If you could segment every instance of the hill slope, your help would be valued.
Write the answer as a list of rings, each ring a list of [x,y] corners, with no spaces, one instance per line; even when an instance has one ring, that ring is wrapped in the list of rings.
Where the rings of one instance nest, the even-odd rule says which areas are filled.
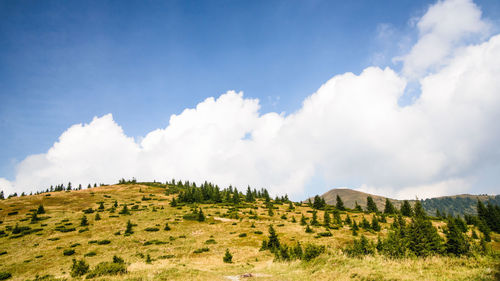
[[[0,278],[11,274],[10,280],[34,280],[38,276],[37,280],[69,280],[73,259],[82,260],[88,263],[93,274],[109,274],[118,269],[127,270],[123,275],[105,275],[94,279],[105,280],[239,280],[242,274],[249,274],[257,280],[303,280],[304,276],[311,280],[377,280],[386,278],[393,280],[451,280],[458,276],[466,280],[493,280],[499,261],[489,257],[455,258],[443,256],[426,259],[389,260],[383,256],[375,255],[364,259],[350,258],[339,250],[353,242],[352,230],[346,224],[329,228],[311,225],[312,210],[304,204],[297,204],[292,210],[287,203],[272,202],[274,214],[270,215],[264,201],[259,198],[255,203],[181,204],[174,207],[170,205],[174,197],[178,198],[171,186],[144,184],[122,184],[75,191],[58,192],[0,200]],[[289,245],[299,242],[303,245],[311,244],[325,247],[325,252],[311,262],[302,261],[278,262],[270,252],[260,250],[263,240],[267,238],[269,225],[274,225],[280,241]],[[380,223],[382,230],[378,232],[360,228],[359,233],[375,243],[379,236],[386,237],[394,218],[388,216],[387,223]],[[371,221],[373,214],[348,212],[340,215],[344,222],[348,215],[360,225],[364,217]],[[198,211],[201,207],[207,220],[200,222],[192,219],[193,210]],[[495,249],[500,249],[500,236],[493,232],[491,246]],[[302,215],[311,227],[313,233],[305,233],[305,227],[300,222]],[[231,264],[222,261],[227,249],[233,256]],[[41,204],[46,212],[33,218],[33,214]],[[127,221],[131,222],[132,234],[126,235]],[[318,220],[322,221],[324,211],[318,211]],[[434,226],[444,226],[442,221],[433,221]],[[119,214],[126,206],[130,214]],[[82,219],[85,214],[88,225],[82,225]],[[121,257],[125,263],[119,263]]]
[[[436,214],[436,209],[447,214],[458,215],[471,214],[475,215],[477,212],[476,207],[478,199],[484,202],[489,202],[495,205],[500,205],[500,195],[478,195],[462,194],[460,195],[446,196],[426,199],[421,201],[426,212],[431,215]],[[332,189],[322,195],[321,196],[328,205],[336,205],[336,196],[339,195],[347,208],[354,208],[356,202],[364,209],[366,209],[366,200],[367,196],[371,196],[376,204],[379,210],[384,211],[386,197],[371,194],[349,189]],[[390,198],[388,199],[399,209],[403,201]],[[407,200],[413,205],[416,200]]]

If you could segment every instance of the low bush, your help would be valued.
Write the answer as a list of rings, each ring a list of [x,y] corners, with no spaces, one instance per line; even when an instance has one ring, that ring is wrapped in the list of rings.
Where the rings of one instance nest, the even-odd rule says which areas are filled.
[[[205,247],[203,248],[201,248],[194,251],[193,253],[197,254],[205,252],[208,252],[209,250],[209,248]]]
[[[150,232],[155,232],[159,231],[159,228],[153,227],[149,227],[145,229],[145,231]]]
[[[63,255],[66,256],[70,256],[74,254],[75,254],[75,250],[73,249],[66,249],[63,251]]]
[[[97,264],[94,269],[87,274],[86,278],[93,278],[102,276],[111,275],[125,274],[127,272],[126,265],[123,263],[107,262],[102,262],[98,264]]]
[[[247,234],[245,233],[240,233],[242,234],[237,235],[242,238],[243,237],[247,237]]]
[[[79,260],[73,259],[72,262],[73,262],[70,273],[71,277],[77,277],[85,275],[88,271],[89,269],[89,265],[83,260]]]
[[[217,242],[213,239],[209,239],[205,241],[205,244],[209,245],[210,244],[217,244]]]
[[[85,252],[84,257],[92,257],[97,255],[98,254],[94,251],[92,251],[90,252],[86,253]]]
[[[4,280],[8,279],[12,276],[11,273],[7,272],[0,272],[0,280]]]

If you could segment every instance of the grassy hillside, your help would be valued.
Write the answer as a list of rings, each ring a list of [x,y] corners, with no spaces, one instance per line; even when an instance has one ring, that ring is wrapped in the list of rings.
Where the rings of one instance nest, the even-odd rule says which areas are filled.
[[[436,213],[437,208],[441,212],[454,215],[477,214],[476,205],[477,207],[477,200],[480,200],[484,202],[490,202],[495,205],[500,205],[500,195],[480,195],[460,194],[462,195],[446,196],[426,199],[421,201],[426,212],[431,215],[437,214]],[[350,189],[333,189],[321,195],[327,204],[334,205],[336,204],[336,196],[339,195],[347,208],[354,208],[356,202],[364,209],[366,209],[366,200],[367,196],[371,196],[376,204],[379,210],[384,211],[386,197],[366,193]],[[403,201],[390,198],[395,207],[400,208]],[[416,200],[409,200],[410,204],[414,204]]]
[[[498,258],[477,255],[468,257],[433,256],[426,258],[389,259],[380,255],[352,258],[343,253],[342,249],[353,242],[352,232],[347,224],[337,229],[312,225],[313,233],[306,233],[300,222],[302,214],[311,222],[312,210],[304,204],[289,211],[289,204],[275,204],[274,214],[270,216],[266,207],[260,199],[256,203],[224,204],[180,204],[175,207],[169,206],[174,194],[167,195],[168,187],[136,184],[122,184],[76,191],[56,192],[30,196],[16,197],[0,201],[0,280],[3,273],[11,275],[10,280],[69,280],[73,259],[86,261],[92,271],[101,261],[110,263],[115,255],[124,260],[123,266],[128,273],[93,278],[99,280],[303,280],[306,276],[308,280],[494,280],[500,264]],[[267,238],[269,227],[272,223],[281,242],[321,245],[325,246],[325,252],[311,261],[278,262],[269,251],[260,251],[263,240]],[[359,229],[370,241],[376,241],[378,236],[385,237],[394,218],[388,217],[380,232]],[[372,214],[342,212],[341,216],[343,221],[348,216],[360,224],[363,217],[371,220]],[[190,214],[201,207],[206,218],[205,222],[190,220]],[[492,234],[493,241],[489,244],[495,250],[500,250],[499,234]],[[227,248],[232,255],[232,263],[226,263],[222,260]],[[32,219],[32,215],[41,204],[46,212]],[[125,235],[128,220],[134,225],[132,234]],[[80,226],[84,212],[89,225]],[[129,214],[118,214],[126,203]],[[440,221],[433,221],[434,226],[442,227],[444,223]],[[324,211],[318,211],[318,219],[322,220]],[[319,236],[328,231],[332,236]],[[243,278],[242,274],[249,274],[253,277]],[[167,222],[171,230],[164,230]],[[99,210],[101,201],[104,208]],[[97,213],[101,219],[96,221]],[[118,207],[113,208],[116,200]]]

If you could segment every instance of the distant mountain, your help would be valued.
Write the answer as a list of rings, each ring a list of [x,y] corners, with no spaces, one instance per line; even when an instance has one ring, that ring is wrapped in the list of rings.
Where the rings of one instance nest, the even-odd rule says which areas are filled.
[[[484,202],[490,202],[495,205],[500,205],[500,195],[480,195],[460,194],[462,195],[445,196],[421,200],[423,207],[429,215],[435,215],[437,209],[441,212],[450,213],[454,215],[476,214],[476,205],[478,199]],[[364,209],[366,209],[366,200],[367,196],[371,196],[376,204],[379,210],[384,211],[386,197],[371,194],[350,189],[333,189],[320,196],[330,205],[335,205],[337,195],[339,195],[344,203],[345,206],[349,208],[354,208],[356,202]],[[388,198],[399,209],[403,201],[403,200]],[[413,205],[416,200],[407,200]]]

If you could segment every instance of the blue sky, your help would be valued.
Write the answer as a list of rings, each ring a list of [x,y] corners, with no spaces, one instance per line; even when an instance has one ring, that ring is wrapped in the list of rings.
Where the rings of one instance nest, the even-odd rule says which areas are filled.
[[[127,135],[138,139],[157,128],[165,128],[171,115],[180,113],[186,108],[192,108],[209,96],[217,97],[229,90],[243,91],[246,98],[259,98],[262,112],[294,112],[301,107],[303,100],[334,75],[349,72],[359,73],[369,65],[390,66],[397,70],[402,66],[392,63],[390,59],[407,51],[417,39],[417,33],[410,23],[412,18],[420,17],[434,1],[391,1],[0,1],[0,133],[0,176],[13,181],[17,164],[31,154],[45,153],[65,130],[73,124],[90,122],[94,116],[101,116],[110,113]],[[492,0],[474,2],[482,9],[484,18],[500,19],[500,2]],[[382,27],[388,27],[389,32],[381,37]]]

